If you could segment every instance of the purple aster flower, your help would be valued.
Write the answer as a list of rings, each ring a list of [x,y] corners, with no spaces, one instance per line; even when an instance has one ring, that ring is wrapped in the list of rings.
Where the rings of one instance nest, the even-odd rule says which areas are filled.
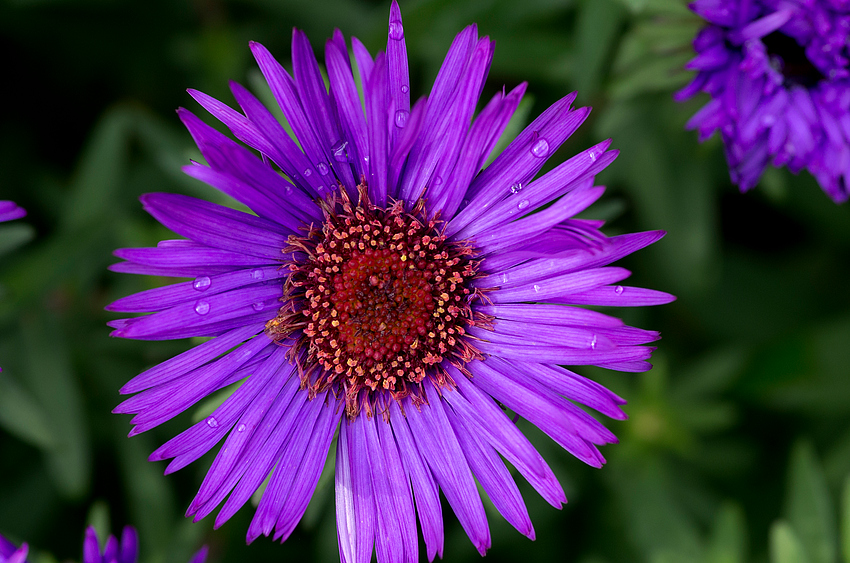
[[[690,8],[710,24],[695,37],[694,47],[698,54],[686,67],[699,72],[694,80],[675,96],[682,101],[701,91],[708,92],[713,99],[690,119],[687,128],[699,130],[700,141],[706,139],[716,130],[720,130],[732,180],[743,192],[755,186],[766,165],[787,166],[794,174],[805,168],[816,178],[825,192],[836,202],[846,201],[850,195],[850,2],[843,0],[695,0]]]
[[[11,201],[3,200],[0,203],[0,222],[5,222],[21,218],[26,215],[26,211]]]
[[[136,531],[133,527],[127,526],[123,529],[120,542],[115,536],[109,535],[102,551],[100,548],[95,527],[89,526],[86,531],[83,549],[83,556],[82,563],[136,563],[138,559],[138,536]],[[0,563],[26,563],[28,548],[25,542],[19,549],[0,534]],[[205,545],[191,558],[189,563],[205,563],[207,550]]]
[[[26,563],[26,559],[28,554],[28,545],[24,542],[19,548],[13,544],[0,534],[0,563]]]
[[[674,300],[668,293],[619,285],[631,273],[609,264],[661,238],[662,231],[605,237],[599,221],[573,218],[603,194],[593,177],[617,157],[608,140],[584,151],[535,180],[544,163],[585,120],[590,108],[571,109],[575,94],[563,98],[538,117],[488,167],[483,168],[527,87],[499,92],[474,116],[495,45],[469,25],[453,41],[429,96],[411,105],[404,31],[398,4],[392,3],[387,49],[373,58],[356,38],[351,44],[361,83],[357,84],[344,37],[337,30],[324,49],[329,91],[306,35],[295,29],[292,42],[293,74],[289,74],[262,45],[251,43],[252,51],[298,142],[242,85],[230,84],[241,112],[194,90],[189,93],[259,156],[204,123],[187,110],[178,111],[208,163],[187,165],[184,172],[217,188],[251,209],[255,215],[176,194],[147,194],[142,199],[145,209],[184,239],[163,241],[155,248],[120,249],[114,271],[195,279],[121,298],[109,310],[153,314],[111,322],[114,336],[146,340],[215,337],[137,376],[120,390],[131,395],[114,412],[134,414],[132,436],[163,423],[221,388],[241,383],[210,415],[154,451],[150,460],[171,459],[166,474],[186,466],[225,440],[186,514],[200,520],[221,505],[214,525],[227,521],[268,480],[247,534],[249,543],[262,534],[285,541],[304,514],[336,435],[335,477],[337,529],[342,561],[369,562],[374,548],[380,561],[417,561],[417,513],[429,560],[443,552],[443,524],[439,496],[441,490],[476,548],[483,554],[492,542],[476,479],[500,513],[525,536],[535,537],[525,505],[503,457],[555,508],[567,500],[557,479],[505,410],[527,419],[584,462],[598,468],[605,462],[597,446],[617,441],[614,435],[576,403],[623,420],[622,398],[561,365],[593,365],[630,372],[645,371],[658,333],[626,326],[620,319],[584,307],[655,305]]]

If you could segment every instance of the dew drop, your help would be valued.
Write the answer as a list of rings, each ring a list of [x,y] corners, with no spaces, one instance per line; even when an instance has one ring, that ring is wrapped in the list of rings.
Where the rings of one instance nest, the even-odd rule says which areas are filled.
[[[595,162],[597,159],[597,153],[594,151],[590,151],[589,153],[589,157],[591,161],[591,162]]]
[[[251,272],[251,275],[252,279],[256,279],[257,280],[262,279],[264,278],[264,274],[263,270],[259,269],[256,269]]]
[[[438,186],[442,184],[443,182],[443,180],[441,176],[436,176],[433,178],[432,185],[434,186]]]
[[[512,194],[516,194],[520,192],[523,188],[523,186],[521,182],[517,182],[510,187],[510,190]]]
[[[217,428],[219,425],[218,421],[212,416],[209,416],[206,420],[207,425],[211,428]]]
[[[401,87],[400,88],[402,93],[408,93],[409,91],[409,86],[405,84],[406,85],[401,85]]]
[[[540,286],[536,284],[534,284],[533,287],[534,292],[537,293],[540,291]]]
[[[326,176],[329,172],[329,168],[325,163],[321,162],[316,165],[317,169],[322,176]]]
[[[310,169],[305,169],[303,173],[304,177],[308,177],[312,175],[312,170]]]
[[[206,301],[200,300],[196,302],[194,309],[197,314],[201,315],[205,315],[209,312],[210,308],[210,304]]]
[[[529,201],[530,200],[524,199],[517,204],[517,209],[522,210],[528,207],[529,205]]]
[[[246,429],[246,425],[244,423],[240,423],[237,427],[237,432],[242,432]]]
[[[596,349],[598,338],[597,340],[597,335],[594,334],[592,337],[590,344],[590,348],[595,350]]]
[[[389,34],[389,38],[395,40],[400,40],[404,38],[404,31],[403,26],[401,22],[390,22],[388,29]]]
[[[614,291],[616,295],[620,295],[623,293],[624,289],[624,287],[619,285],[614,288]]]
[[[508,282],[508,277],[507,273],[502,273],[501,276],[501,282],[504,284]]]
[[[543,158],[549,155],[549,142],[545,139],[541,138],[534,143],[531,149],[533,155],[539,158]]]
[[[205,291],[211,286],[211,281],[210,277],[206,276],[200,276],[193,281],[193,286],[195,290],[201,291]]]
[[[260,301],[253,303],[253,305],[252,306],[254,310],[259,311],[263,310],[265,308],[265,304],[266,303]]]
[[[348,141],[341,141],[332,148],[335,160],[339,162],[344,162],[348,161],[348,155],[347,151]]]
[[[395,115],[395,125],[399,128],[403,128],[406,126],[409,116],[409,112],[406,110],[398,110]]]

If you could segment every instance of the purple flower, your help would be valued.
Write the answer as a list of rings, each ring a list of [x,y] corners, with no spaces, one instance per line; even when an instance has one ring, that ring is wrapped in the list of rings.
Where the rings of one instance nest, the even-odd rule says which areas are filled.
[[[24,542],[19,548],[10,542],[0,534],[0,563],[26,563],[26,559],[28,554],[28,545]]]
[[[26,215],[26,211],[11,201],[5,200],[0,200],[0,222],[5,222],[21,218]]]
[[[677,100],[685,100],[700,91],[708,92],[713,99],[690,119],[686,127],[699,130],[700,141],[706,139],[716,130],[720,130],[732,180],[743,192],[755,186],[766,165],[787,166],[794,174],[805,168],[816,178],[825,192],[836,202],[846,201],[850,195],[850,2],[842,0],[697,0],[690,7],[710,24],[695,37],[694,47],[698,54],[686,67],[699,72],[694,80],[676,95]]]
[[[120,541],[113,536],[109,536],[102,551],[99,545],[95,527],[89,526],[86,531],[83,549],[83,556],[82,563],[136,563],[138,559],[138,536],[136,531],[133,527],[127,526],[123,529]],[[25,563],[28,551],[27,543],[17,548],[0,534],[0,563]],[[207,550],[205,545],[191,559],[189,563],[205,563]]]
[[[575,94],[561,99],[536,119],[490,165],[482,169],[525,92],[526,84],[496,94],[473,119],[494,49],[493,42],[469,25],[453,41],[430,95],[411,105],[403,24],[398,4],[392,3],[387,49],[373,58],[356,38],[351,43],[361,82],[358,89],[345,40],[338,30],[325,46],[328,91],[306,35],[293,31],[293,77],[258,43],[250,47],[298,143],[253,95],[235,82],[230,86],[242,113],[195,90],[189,93],[261,157],[211,128],[187,110],[178,111],[208,163],[184,167],[186,173],[219,189],[254,211],[256,216],[182,195],[149,193],[142,198],[145,209],[184,239],[161,242],[157,248],[120,249],[114,271],[195,279],[121,298],[109,310],[154,314],[111,322],[114,336],[146,340],[215,337],[137,376],[120,390],[131,395],[114,412],[135,414],[131,436],[158,426],[219,389],[242,382],[211,414],[155,451],[150,460],[171,459],[166,474],[186,466],[225,440],[186,514],[200,520],[223,503],[214,525],[225,523],[269,477],[247,535],[249,543],[262,534],[285,541],[305,512],[336,434],[335,478],[337,527],[341,559],[350,563],[370,561],[374,548],[380,561],[416,561],[418,556],[417,513],[429,560],[443,552],[443,524],[438,490],[442,491],[476,548],[483,554],[492,543],[476,479],[501,514],[526,537],[535,537],[525,504],[502,457],[556,508],[567,500],[554,474],[507,414],[508,409],[532,422],[577,458],[597,468],[605,462],[597,447],[617,438],[576,402],[621,420],[623,400],[596,383],[558,365],[593,365],[630,372],[645,371],[658,333],[625,326],[621,320],[583,306],[642,306],[673,301],[667,293],[619,285],[631,272],[608,264],[660,239],[662,231],[605,237],[599,221],[572,218],[602,196],[593,177],[617,157],[608,140],[588,149],[535,180],[543,164],[585,120],[590,108],[571,109]]]

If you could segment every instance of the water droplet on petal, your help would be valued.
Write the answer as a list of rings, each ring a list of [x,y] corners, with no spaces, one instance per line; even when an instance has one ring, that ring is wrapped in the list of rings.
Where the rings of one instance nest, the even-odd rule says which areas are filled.
[[[403,26],[401,22],[390,22],[388,30],[389,38],[395,40],[400,40],[404,38],[404,31]]]
[[[344,162],[348,161],[348,155],[347,151],[348,141],[341,141],[332,148],[335,160],[339,162]]]
[[[517,204],[517,209],[522,210],[528,207],[529,205],[529,201],[530,200],[524,199]]]
[[[615,294],[620,295],[623,293],[624,289],[624,287],[619,285],[614,288],[614,290]]]
[[[443,180],[441,176],[436,176],[433,178],[432,185],[434,186],[438,186],[442,184],[443,182]]]
[[[207,425],[211,428],[217,428],[219,425],[218,421],[212,416],[209,416],[206,420]]]
[[[303,173],[304,177],[308,177],[312,175],[312,170],[310,169],[305,169]]]
[[[252,306],[254,310],[259,311],[263,310],[265,308],[265,304],[266,303],[260,301],[253,303],[253,305]]]
[[[251,272],[251,277],[256,280],[263,279],[264,277],[264,271],[260,269],[256,269]]]
[[[200,276],[194,280],[193,285],[194,289],[200,291],[204,291],[208,289],[211,285],[211,281],[210,277],[206,276]]]
[[[409,90],[409,86],[405,84],[406,85],[401,85],[401,87],[400,88],[402,93],[407,93]]]
[[[395,125],[399,128],[403,128],[406,126],[409,116],[409,112],[405,110],[398,110],[395,115]]]
[[[325,163],[321,162],[316,165],[316,167],[320,174],[324,176],[328,174],[329,170],[329,168]]]
[[[592,337],[590,344],[590,348],[593,349],[595,349],[597,345],[597,341],[598,341],[597,335],[594,334]]]
[[[242,432],[246,429],[246,425],[244,423],[240,423],[237,427],[237,432]]]
[[[196,302],[194,309],[197,314],[201,315],[205,315],[209,312],[210,308],[210,304],[206,301],[200,300]]]
[[[521,182],[517,182],[510,187],[510,190],[512,194],[516,194],[520,192],[523,188],[523,186]]]
[[[543,158],[549,155],[549,142],[545,139],[541,138],[534,143],[531,149],[533,155],[539,158]]]
[[[540,291],[540,286],[536,284],[534,284],[533,287],[534,292],[537,293]]]
[[[501,281],[503,284],[508,282],[508,277],[507,273],[502,273],[501,276]]]
[[[594,151],[590,151],[589,153],[589,157],[591,161],[591,162],[595,162],[597,159],[597,153]]]

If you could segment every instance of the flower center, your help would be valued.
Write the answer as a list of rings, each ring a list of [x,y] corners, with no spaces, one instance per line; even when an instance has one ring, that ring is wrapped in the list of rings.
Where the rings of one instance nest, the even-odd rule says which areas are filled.
[[[807,88],[812,87],[825,78],[823,74],[812,63],[807,56],[803,47],[793,38],[778,31],[774,31],[762,39],[768,54],[771,58],[777,57],[781,60],[780,71],[783,75],[787,85],[799,85]]]
[[[468,284],[477,274],[479,261],[472,259],[474,251],[467,242],[451,242],[437,228],[441,223],[436,217],[428,219],[420,199],[409,213],[400,201],[384,209],[370,203],[364,182],[359,187],[359,202],[355,207],[343,190],[332,199],[320,202],[325,218],[321,231],[311,228],[305,237],[291,236],[285,252],[305,256],[289,265],[291,273],[284,287],[283,304],[277,316],[267,323],[265,333],[277,343],[294,336],[291,359],[299,365],[303,386],[310,389],[311,396],[331,386],[345,398],[347,415],[353,419],[363,407],[370,416],[384,390],[397,401],[411,394],[417,402],[425,402],[421,384],[427,376],[440,386],[453,384],[440,363],[446,360],[462,369],[465,363],[481,356],[465,336],[467,326],[488,323],[486,316],[473,314],[471,302],[481,294]]]

